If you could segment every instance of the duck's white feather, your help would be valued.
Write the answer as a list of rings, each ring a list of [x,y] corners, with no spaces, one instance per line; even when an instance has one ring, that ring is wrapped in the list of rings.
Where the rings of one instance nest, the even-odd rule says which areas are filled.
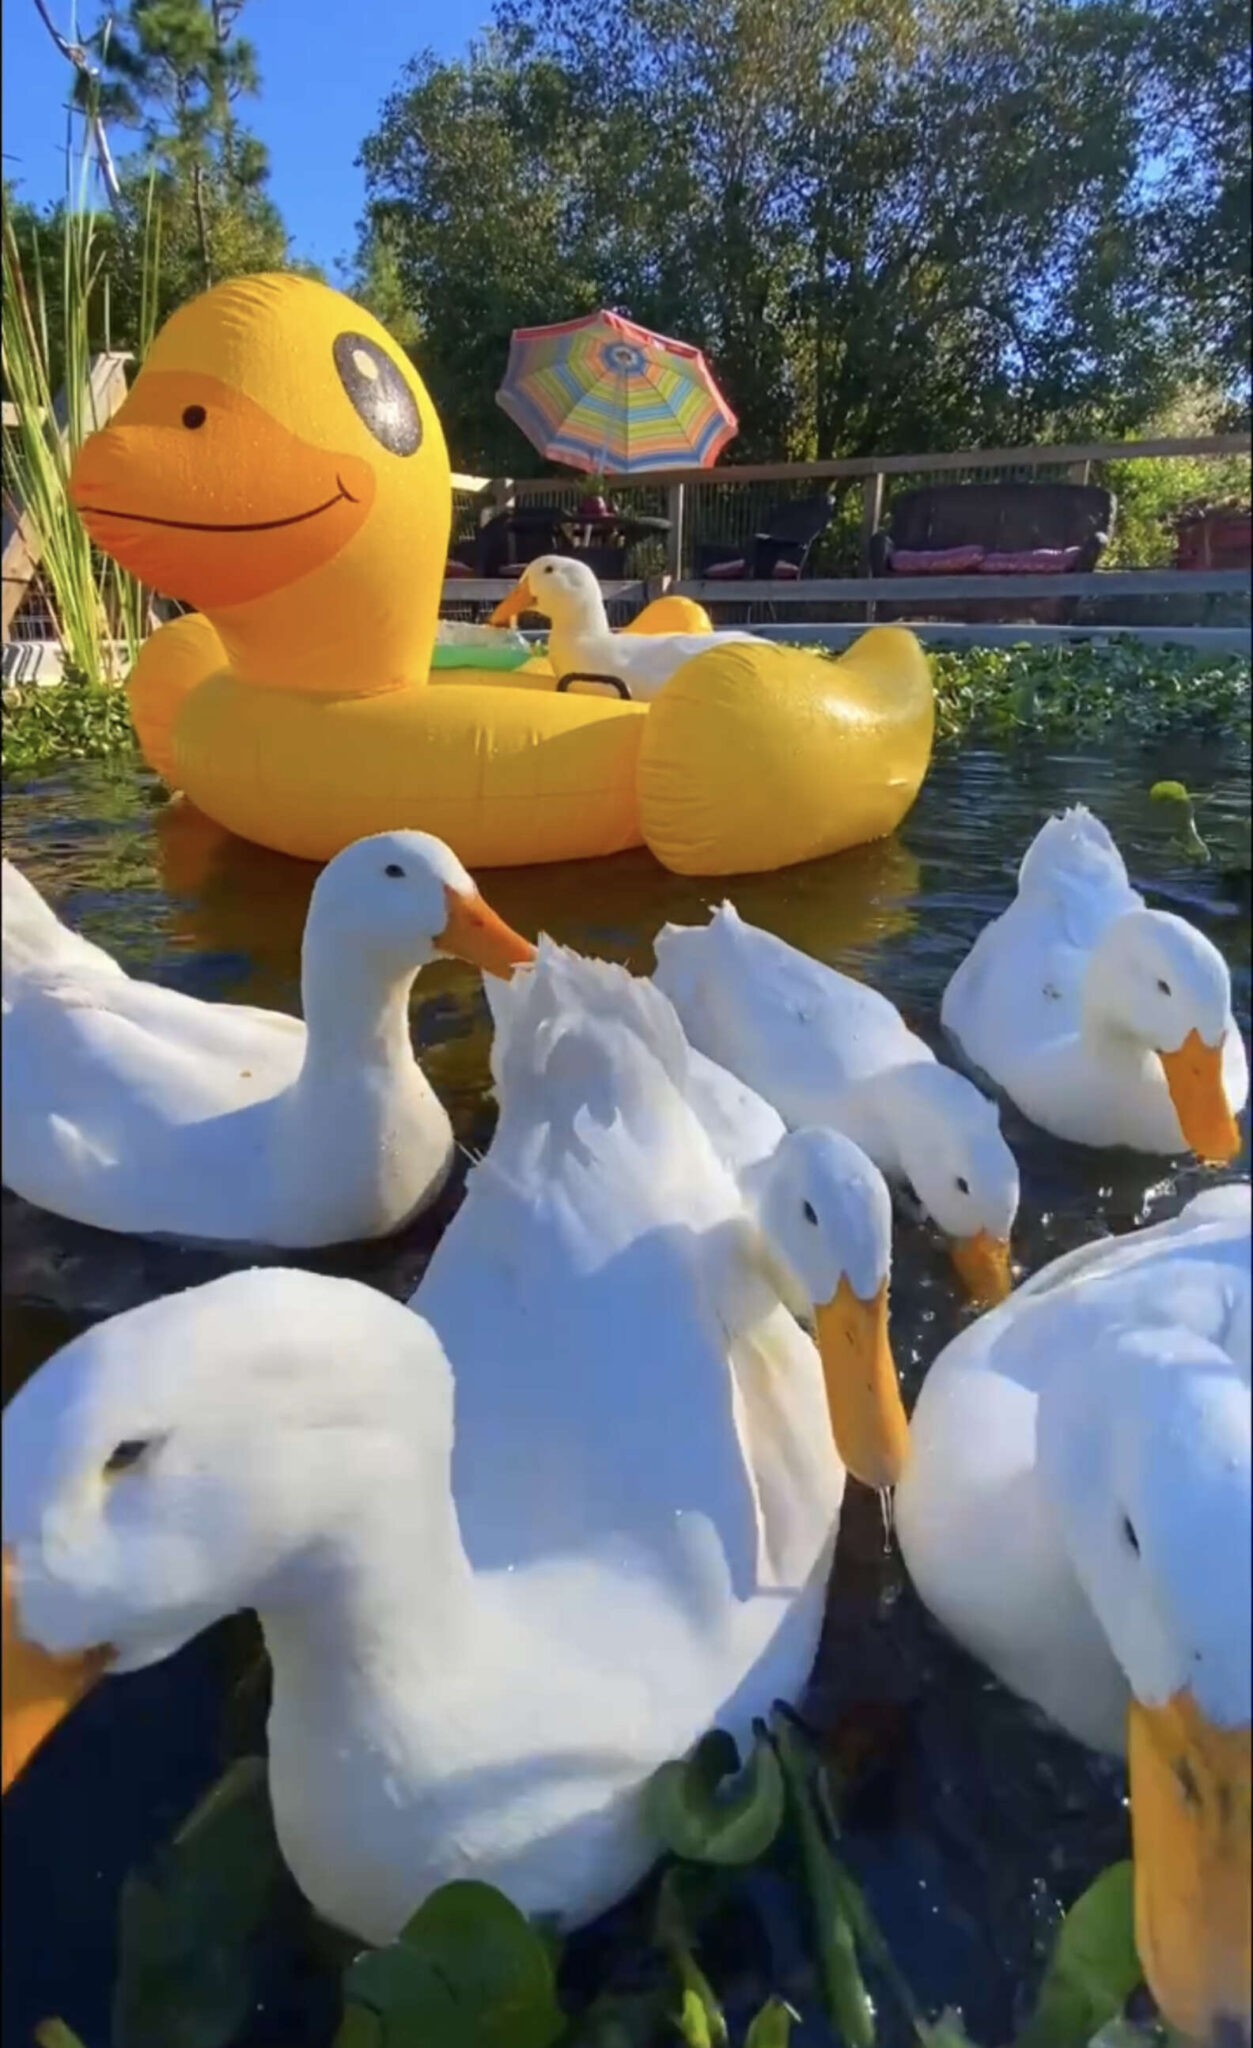
[[[305,947],[306,993],[315,982],[321,994],[313,1060],[302,1020],[249,1006],[213,1003],[127,975],[105,951],[64,927],[20,872],[6,864],[4,879],[3,1177],[5,1185],[42,1207],[81,1222],[124,1233],[295,1247],[375,1235],[398,1227],[438,1190],[452,1157],[449,1123],[413,1059],[407,1023],[407,984],[430,948],[414,934],[407,974],[359,962],[336,930],[319,939],[312,912]],[[358,844],[339,860],[364,862]],[[328,955],[343,944],[337,975]]]
[[[948,1345],[931,1367],[911,1417],[909,1461],[894,1504],[897,1533],[915,1586],[940,1621],[1009,1685],[1090,1746],[1120,1751],[1137,1656],[1150,1671],[1158,1644],[1122,1638],[1135,1589],[1122,1587],[1094,1546],[1119,1544],[1122,1517],[1134,1513],[1145,1566],[1171,1577],[1174,1613],[1192,1616],[1218,1696],[1205,1699],[1222,1725],[1237,1725],[1248,1688],[1248,1426],[1227,1441],[1238,1494],[1221,1509],[1232,1523],[1219,1549],[1202,1558],[1187,1530],[1209,1528],[1210,1468],[1171,1452],[1201,1346],[1201,1383],[1216,1372],[1240,1389],[1233,1416],[1249,1407],[1250,1207],[1248,1186],[1208,1192],[1167,1223],[1078,1249],[1055,1262]],[[1040,1461],[1039,1430],[1047,1414],[1054,1462],[1071,1461],[1066,1489]],[[1139,1338],[1160,1348],[1160,1373],[1141,1374],[1135,1351]],[[1176,1392],[1174,1417],[1162,1423],[1152,1405],[1161,1385]],[[1151,1486],[1134,1481],[1150,1443],[1160,1444]],[[1166,1581],[1145,1606],[1161,1616]],[[1109,1598],[1091,1595],[1108,1582]]]

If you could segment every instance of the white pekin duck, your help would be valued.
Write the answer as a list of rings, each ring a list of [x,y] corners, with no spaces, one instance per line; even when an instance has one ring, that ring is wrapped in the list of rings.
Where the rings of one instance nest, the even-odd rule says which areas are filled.
[[[551,621],[547,656],[558,680],[569,675],[616,678],[632,700],[650,702],[684,663],[720,644],[760,640],[760,636],[737,631],[690,634],[662,633],[624,634],[611,631],[598,579],[588,564],[573,558],[552,555],[539,557],[524,569],[515,588],[498,604],[489,621],[494,627],[510,624],[531,610]]]
[[[393,833],[358,841],[327,865],[314,884],[301,951],[304,1021],[274,1011],[205,1001],[129,976],[105,951],[63,926],[27,879],[7,861],[3,868],[3,1182],[21,1196],[56,1214],[121,1233],[298,1249],[381,1236],[396,1230],[436,1198],[454,1157],[450,1121],[413,1055],[408,998],[416,973],[442,951],[504,975],[534,951],[485,904],[468,873],[442,842],[420,833]]]
[[[767,1101],[790,1127],[820,1124],[840,1131],[859,1145],[894,1183],[903,1183],[949,1241],[954,1264],[972,1297],[981,1302],[1001,1300],[1011,1287],[1010,1236],[1020,1194],[1016,1162],[1000,1131],[998,1111],[967,1077],[940,1064],[885,996],[741,919],[728,901],[701,927],[666,925],[655,939],[655,982],[672,1001],[691,1043]]]
[[[640,1795],[653,1770],[718,1722],[746,1741],[753,1717],[804,1686],[819,1634],[847,1461],[875,1485],[895,1477],[898,1447],[879,1429],[895,1383],[885,1332],[890,1213],[883,1181],[854,1148],[824,1132],[786,1136],[750,1210],[683,1095],[684,1038],[665,999],[621,970],[574,960],[545,945],[514,1006],[502,1005],[500,1130],[441,1252],[428,1306],[464,1350],[454,1370],[429,1320],[355,1283],[286,1271],[245,1272],[117,1317],[75,1340],[24,1385],[5,1414],[5,1782],[89,1681],[154,1662],[231,1610],[257,1608],[274,1668],[269,1767],[279,1841],[297,1880],[322,1915],[375,1943],[392,1938],[429,1890],[459,1875],[495,1882],[525,1911],[577,1925],[627,1892],[653,1858]],[[820,1355],[781,1304],[781,1292],[817,1303]],[[503,1495],[476,1486],[480,1461]]]
[[[917,1590],[939,1620],[1004,1682],[1086,1745],[1128,1756],[1138,1950],[1147,1980],[1170,2023],[1199,2042],[1248,2041],[1250,2020],[1250,1519],[1250,1192],[1245,1184],[1206,1191],[1169,1222],[1084,1247],[1055,1261],[950,1343],[931,1366],[914,1409],[894,1517],[902,1551]]]
[[[1046,821],[1022,859],[1014,901],[980,935],[944,991],[941,1020],[970,1062],[989,1076],[1027,1117],[1055,1136],[1079,1144],[1175,1155],[1191,1150],[1205,1161],[1229,1162],[1241,1149],[1236,1118],[1248,1098],[1248,1058],[1231,1009],[1230,975],[1221,954],[1197,928],[1175,914],[1146,908],[1106,827],[1082,805]]]

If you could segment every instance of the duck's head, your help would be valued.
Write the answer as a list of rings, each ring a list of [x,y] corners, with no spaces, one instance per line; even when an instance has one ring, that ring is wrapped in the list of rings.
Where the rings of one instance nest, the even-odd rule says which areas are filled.
[[[1077,1576],[1132,1689],[1128,1747],[1138,1950],[1149,1986],[1170,2023],[1198,2042],[1248,2041],[1251,2020],[1250,1957],[1250,1662],[1251,1461],[1246,1311],[1213,1339],[1181,1327],[1122,1331],[1102,1358],[1078,1357],[1051,1379],[1041,1395],[1037,1426],[1038,1471]],[[1243,1370],[1231,1354],[1243,1335]]]
[[[157,1664],[222,1617],[248,1607],[311,1605],[324,1618],[327,1598],[368,1561],[370,1505],[401,1490],[413,1511],[435,1519],[447,1505],[452,1431],[452,1379],[438,1339],[423,1319],[360,1282],[280,1269],[253,1269],[145,1305],[91,1328],[44,1364],[8,1404],[3,1435],[4,1638],[3,1647],[3,1783],[6,1788],[38,1744],[102,1675]],[[426,1455],[445,1462],[428,1477],[420,1462]]]
[[[891,1251],[891,1201],[883,1176],[857,1145],[832,1130],[813,1128],[788,1133],[769,1157],[744,1176],[781,1298],[799,1315],[813,1320],[837,1449],[846,1469],[863,1484],[883,1492],[896,1484],[903,1468],[909,1434],[889,1338],[888,1309]]]
[[[495,627],[511,624],[527,612],[536,612],[560,628],[588,625],[607,631],[607,619],[598,579],[588,564],[567,556],[549,555],[538,557],[524,569],[513,591],[500,601],[488,622]]]
[[[368,836],[340,852],[319,874],[312,893],[306,927],[306,961],[315,952],[333,976],[351,982],[375,976],[387,979],[406,978],[440,953],[465,960],[490,975],[507,981],[516,967],[535,958],[535,946],[513,930],[485,900],[458,857],[439,838],[414,830]]]
[[[271,672],[248,678],[276,685],[290,678],[281,661],[292,637],[340,673],[340,687],[352,694],[354,661],[372,689],[425,675],[441,590],[451,510],[450,472],[442,430],[424,385],[404,353],[370,314],[327,286],[295,275],[266,274],[221,283],[177,311],[159,332],[129,395],[114,419],[85,442],[72,469],[70,496],[95,543],[152,587],[193,604],[211,618],[240,666],[232,640],[242,640],[244,673],[259,637]],[[257,634],[268,612],[277,614],[275,632]]]
[[[1232,1022],[1230,974],[1220,952],[1196,927],[1173,913],[1140,908],[1122,915],[1109,926],[1091,957],[1083,995],[1088,1009],[1154,1052],[1160,1061],[1185,1143],[1204,1161],[1227,1162],[1239,1153],[1240,1133],[1226,1096],[1222,1073],[1224,1041]]]
[[[919,1202],[948,1241],[951,1259],[971,1299],[983,1308],[1003,1300],[1012,1288],[1011,1233],[1018,1207],[1020,1190],[1017,1164],[1000,1128],[998,1108],[966,1077],[936,1062],[918,1061],[892,1073],[892,1104],[899,1109],[893,1127],[904,1173]]]

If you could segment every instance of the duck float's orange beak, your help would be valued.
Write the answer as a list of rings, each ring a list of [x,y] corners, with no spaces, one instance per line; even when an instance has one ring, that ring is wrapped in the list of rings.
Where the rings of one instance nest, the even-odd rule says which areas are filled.
[[[1136,1946],[1147,1982],[1169,2024],[1198,2043],[1248,2039],[1253,2005],[1250,1791],[1253,1738],[1249,1727],[1219,1730],[1202,1715],[1190,1693],[1182,1690],[1160,1707],[1148,1708],[1133,1702],[1129,1719],[1128,1756],[1135,1876]]]
[[[1194,1027],[1176,1051],[1158,1053],[1185,1143],[1202,1161],[1226,1163],[1238,1154],[1241,1143],[1239,1129],[1228,1103],[1222,1076],[1223,1045],[1208,1046]]]
[[[816,1309],[817,1341],[837,1451],[848,1472],[861,1483],[880,1492],[896,1485],[903,1471],[908,1444],[908,1427],[889,1339],[887,1282],[868,1300],[858,1297],[845,1275],[832,1301]]]
[[[332,561],[364,524],[375,498],[375,472],[360,456],[315,447],[289,431],[253,400],[215,377],[186,372],[145,370],[113,422],[86,440],[72,468],[69,494],[93,541],[145,583],[208,612],[252,603]]]
[[[513,591],[506,595],[494,609],[488,622],[490,626],[501,627],[509,625],[528,611],[536,609],[536,598],[525,573],[519,579]]]
[[[435,943],[440,951],[464,960],[501,979],[510,979],[516,966],[529,963],[536,957],[536,947],[512,929],[486,902],[478,892],[468,897],[446,888],[445,895],[449,919]]]
[[[2,1681],[0,1708],[2,1747],[1,1791],[7,1791],[35,1751],[106,1670],[111,1656],[107,1648],[55,1657],[22,1637],[17,1608],[14,1562],[7,1550],[3,1558],[2,1623],[0,1646]]]

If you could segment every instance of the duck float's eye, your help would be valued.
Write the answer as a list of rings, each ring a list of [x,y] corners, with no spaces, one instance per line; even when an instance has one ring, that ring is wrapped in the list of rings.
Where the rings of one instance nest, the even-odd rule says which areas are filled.
[[[377,345],[362,335],[347,332],[339,334],[333,345],[334,360],[341,383],[358,416],[374,438],[391,453],[404,457],[415,453],[422,440],[422,428],[416,400],[394,362]]]
[[[385,867],[384,872],[387,877],[392,878],[403,878],[405,871],[402,865],[394,862],[389,862]]]
[[[968,1195],[970,1191],[968,1179],[961,1175],[956,1176],[955,1184],[958,1190],[964,1195]]]
[[[203,426],[207,417],[205,407],[194,404],[185,408],[182,414],[182,423],[188,430],[194,430]]]
[[[1157,989],[1164,995],[1169,997],[1172,992],[1169,982],[1163,978],[1159,978],[1157,982]]]
[[[812,1225],[817,1226],[818,1220],[816,1212],[812,1204],[806,1199],[802,1206],[805,1219]]]

